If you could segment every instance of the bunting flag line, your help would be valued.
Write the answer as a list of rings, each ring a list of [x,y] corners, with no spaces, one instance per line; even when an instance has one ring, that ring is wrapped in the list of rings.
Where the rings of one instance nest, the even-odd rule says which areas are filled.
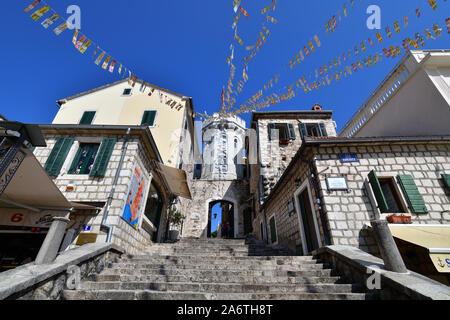
[[[301,85],[305,93],[316,90],[331,84],[332,80],[327,76],[317,81],[307,83],[304,77],[301,78],[295,82],[297,87],[295,91],[292,89],[294,84],[289,85],[278,91],[287,90],[287,93],[278,95],[274,92],[265,98],[267,100],[263,102],[254,99],[260,97],[261,98],[260,91],[249,99],[250,106],[243,104],[238,109],[233,110],[233,114],[239,114],[272,106],[281,102],[289,100],[295,97],[295,92],[300,89],[300,85]],[[378,52],[360,60],[358,60],[354,63],[350,63],[355,73],[356,72],[364,67],[369,68],[373,66],[377,66],[382,60],[382,55]],[[340,70],[335,71],[332,75],[336,82],[341,80],[343,78],[353,74],[349,65]],[[383,48],[383,51],[387,57],[394,58],[401,56],[401,51],[399,46],[389,46],[389,49]],[[407,39],[419,49],[425,45],[423,38],[419,33],[415,33],[416,40]],[[404,49],[406,54],[409,53],[409,48],[407,44],[407,40],[403,40]],[[440,34],[441,29],[438,24],[432,25],[436,30],[436,35]],[[450,18],[446,19],[446,25],[447,23]],[[420,41],[422,44],[419,46]],[[362,60],[365,64],[361,63]]]

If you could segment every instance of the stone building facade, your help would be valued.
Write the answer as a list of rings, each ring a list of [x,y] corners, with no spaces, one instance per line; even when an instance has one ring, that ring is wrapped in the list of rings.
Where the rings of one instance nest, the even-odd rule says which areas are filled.
[[[338,138],[316,139],[306,138],[304,143],[262,207],[264,213],[263,217],[267,221],[274,215],[276,234],[276,243],[287,247],[299,254],[306,254],[322,246],[331,244],[356,246],[365,251],[374,254],[378,254],[378,247],[368,229],[369,222],[376,217],[383,219],[394,213],[409,216],[414,224],[433,224],[444,225],[450,223],[450,191],[444,177],[450,173],[450,137],[446,137],[368,138]],[[374,190],[369,180],[369,175],[373,169],[379,179],[389,181],[399,209],[394,212],[382,212]],[[426,209],[417,211],[403,186],[399,176],[409,176],[415,185]],[[348,187],[345,191],[331,190],[327,183],[327,178],[345,178]],[[300,196],[305,189],[309,201],[308,205],[313,209],[309,212],[300,206]],[[355,158],[350,162],[342,162],[341,155],[353,154]],[[305,218],[305,213],[310,216]],[[270,234],[271,225],[268,229]]]
[[[250,161],[250,192],[253,198],[253,228],[259,237],[266,239],[268,235],[266,233],[268,222],[261,213],[261,206],[266,198],[270,195],[274,187],[284,172],[291,162],[296,153],[302,144],[302,137],[309,136],[336,137],[336,124],[332,119],[332,111],[323,111],[321,106],[315,105],[312,110],[271,112],[253,112],[251,120],[251,128],[256,134],[256,144],[257,154],[254,161]]]
[[[181,199],[181,211],[186,217],[183,227],[182,237],[192,237],[196,238],[207,237],[211,219],[211,205],[220,202],[227,202],[233,206],[233,236],[237,238],[245,236],[244,219],[244,214],[251,214],[251,200],[249,203],[249,185],[245,170],[246,166],[245,159],[245,138],[246,132],[245,121],[237,117],[229,117],[225,118],[215,115],[202,123],[202,132],[203,150],[201,168],[201,175],[192,180],[193,174],[188,174],[188,182],[192,195],[192,200]]]
[[[41,125],[41,129],[45,137],[47,146],[35,148],[34,154],[44,168],[45,167],[58,139],[65,138],[73,139],[59,171],[54,177],[54,182],[67,199],[99,208],[97,215],[91,216],[84,219],[72,219],[68,226],[68,230],[74,231],[69,248],[74,247],[80,234],[87,233],[96,235],[96,242],[106,242],[107,232],[101,228],[102,222],[111,190],[115,190],[108,211],[106,224],[112,227],[111,242],[131,253],[136,253],[144,249],[154,241],[162,241],[165,237],[167,208],[173,197],[165,184],[163,176],[155,167],[155,162],[160,160],[159,152],[154,148],[150,132],[142,127],[113,126]],[[76,174],[70,171],[81,145],[86,143],[102,145],[105,139],[114,139],[115,143],[112,148],[104,175],[100,177],[93,177],[88,174]],[[133,226],[122,217],[135,168],[143,181],[143,197],[140,201],[140,211],[139,221]],[[148,217],[152,204],[148,199],[155,196],[153,189],[158,189],[158,197],[162,206],[158,209],[160,216],[157,224]],[[113,185],[122,155],[125,151],[123,163],[116,186]],[[124,151],[124,144],[127,140],[127,145]],[[129,127],[130,133],[126,135]]]

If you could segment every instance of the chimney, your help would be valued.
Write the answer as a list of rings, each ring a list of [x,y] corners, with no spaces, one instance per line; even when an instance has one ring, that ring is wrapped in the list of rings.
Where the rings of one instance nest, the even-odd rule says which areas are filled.
[[[321,111],[322,109],[322,107],[318,104],[317,104],[313,106],[312,110],[315,111]]]

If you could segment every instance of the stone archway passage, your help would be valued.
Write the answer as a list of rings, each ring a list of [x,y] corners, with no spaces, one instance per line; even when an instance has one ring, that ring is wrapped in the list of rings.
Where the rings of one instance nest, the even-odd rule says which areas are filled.
[[[221,211],[220,220],[220,224],[219,228],[221,228],[220,232],[217,233],[221,235],[221,238],[234,238],[235,230],[235,225],[234,216],[235,210],[234,206],[235,206],[232,202],[224,200],[217,200],[209,203],[208,218],[207,237],[210,238],[212,237],[212,231],[213,223],[212,225],[213,220],[216,221],[216,219],[213,219],[213,207],[219,203]],[[224,233],[222,227],[228,223],[227,231],[228,232]]]

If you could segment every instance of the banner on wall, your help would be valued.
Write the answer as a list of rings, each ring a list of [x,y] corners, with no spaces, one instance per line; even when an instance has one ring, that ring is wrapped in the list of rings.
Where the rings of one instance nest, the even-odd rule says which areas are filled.
[[[148,181],[144,176],[143,172],[140,168],[136,162],[134,167],[129,187],[125,205],[122,215],[123,219],[134,228],[137,229],[141,214],[144,206],[143,202],[146,188]]]

